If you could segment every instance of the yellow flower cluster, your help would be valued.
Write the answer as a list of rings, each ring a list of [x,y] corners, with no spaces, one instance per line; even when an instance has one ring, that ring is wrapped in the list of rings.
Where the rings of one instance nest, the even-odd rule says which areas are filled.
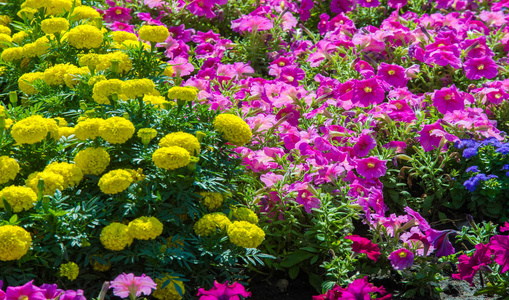
[[[133,33],[122,31],[112,31],[111,34],[112,39],[115,43],[120,44],[121,44],[125,41],[129,40],[134,41],[138,41],[138,40],[137,36]]]
[[[79,0],[49,0],[45,6],[46,8],[46,14],[51,15],[60,15],[65,13],[71,11],[71,10],[73,6],[73,3],[76,7],[81,5],[81,1]]]
[[[61,33],[63,31],[67,31],[69,28],[69,23],[67,19],[63,18],[50,18],[44,20],[40,23],[41,27],[41,29],[44,33],[49,34]]]
[[[12,39],[9,35],[2,33],[0,33],[0,48],[7,48],[10,46],[5,44],[5,43],[9,43],[8,44],[12,43]]]
[[[185,149],[181,147],[175,146],[171,146],[169,147],[165,147],[157,149],[152,155],[152,159],[157,168],[161,168],[167,170],[174,170],[183,167],[187,166],[190,162],[190,156],[189,152]]]
[[[152,80],[144,78],[145,79],[138,79],[128,80],[123,82],[122,89],[122,94],[125,94],[128,99],[134,99],[137,97],[141,97],[147,94],[151,94],[155,89],[155,85]]]
[[[79,6],[74,8],[70,17],[73,20],[80,21],[78,20],[83,20],[87,19],[92,20],[100,17],[100,15],[98,11],[92,7],[88,6]]]
[[[29,175],[27,179],[25,180],[25,184],[29,187],[36,193],[38,193],[38,185],[40,180],[44,180],[44,190],[42,191],[44,195],[54,195],[57,189],[61,191],[64,189],[64,178],[62,175],[52,172],[46,171],[41,172],[35,172]]]
[[[52,137],[58,137],[58,126],[54,120],[50,119],[46,119],[39,115],[35,115],[26,118],[16,123],[12,127],[11,134],[15,141],[19,144],[33,144],[41,141],[45,139],[49,132]]]
[[[251,129],[249,128],[248,124],[239,117],[231,114],[219,114],[214,120],[213,125],[216,130],[223,135],[226,140],[234,145],[241,146],[247,143],[251,139],[252,135]]]
[[[103,228],[100,236],[100,240],[103,246],[107,249],[115,251],[119,251],[123,250],[126,246],[130,246],[133,241],[132,235],[129,235],[128,226],[117,222],[114,222],[109,225]]]
[[[23,57],[23,48],[19,47],[13,47],[3,50],[3,51],[0,57],[3,61],[8,62],[17,61],[22,59]]]
[[[223,232],[230,226],[231,222],[227,217],[227,216],[222,213],[213,213],[204,215],[201,219],[196,222],[193,227],[196,234],[203,236],[209,236],[215,233],[218,228]]]
[[[177,146],[186,149],[189,153],[189,154],[193,156],[197,156],[200,152],[200,144],[197,138],[193,135],[188,133],[180,132],[174,132],[167,135],[160,140],[159,145],[161,147],[166,147]]]
[[[265,237],[264,231],[258,226],[246,221],[235,221],[228,227],[227,232],[229,238],[232,243],[245,248],[255,248],[259,246],[263,241]]]
[[[10,28],[4,25],[0,25],[0,34],[5,34],[9,36],[11,36],[12,33]]]
[[[241,221],[246,221],[253,224],[257,224],[259,220],[258,217],[255,212],[245,207],[238,207],[233,210],[233,216],[237,219]]]
[[[80,168],[73,164],[65,162],[57,163],[59,162],[53,162],[47,166],[44,170],[46,172],[52,172],[58,174],[62,176],[64,180],[63,184],[63,188],[73,187],[79,184],[79,183],[83,178],[83,173]]]
[[[43,81],[44,79],[44,73],[42,72],[36,72],[32,73],[26,73],[21,76],[18,80],[18,86],[20,90],[24,93],[28,95],[33,95],[38,93],[38,90],[34,87],[34,83],[38,80]]]
[[[145,95],[143,99],[144,102],[155,106],[155,107],[162,108],[163,108],[165,103],[169,103],[165,98],[164,96],[146,95]]]
[[[122,90],[122,86],[124,82],[118,79],[111,79],[109,80],[105,80],[97,82],[94,86],[93,91],[93,99],[99,104],[105,104],[109,105],[112,104],[109,99],[113,94],[117,94],[117,96],[120,96]]]
[[[90,74],[90,71],[88,67],[83,67],[81,68],[71,65],[71,67],[67,69],[67,71],[65,75],[64,76],[64,81],[66,85],[67,86],[72,89],[74,89],[76,85],[80,82],[80,77],[82,77]]]
[[[104,119],[98,118],[88,118],[79,122],[78,123],[74,128],[74,133],[76,137],[80,140],[94,139],[98,137],[100,135],[99,130],[99,129],[105,121]]]
[[[193,87],[173,87],[169,89],[168,94],[168,98],[186,101],[191,101],[196,100],[197,96],[197,89]]]
[[[64,75],[68,73],[70,68],[76,68],[76,66],[69,64],[58,64],[54,66],[49,68],[44,71],[44,82],[49,85],[52,86],[61,85],[65,84],[64,77]]]
[[[117,170],[113,170],[103,175],[99,180],[98,185],[102,192],[106,194],[117,194],[125,190],[133,183],[133,179],[131,174],[128,170],[119,169]]]
[[[157,132],[155,129],[149,128],[142,128],[138,130],[137,135],[142,141],[142,142],[144,145],[148,145],[152,139],[156,137],[157,136]]]
[[[158,236],[162,234],[163,230],[163,225],[158,219],[154,217],[150,217],[142,216],[128,223],[128,229],[129,233],[134,239],[143,240],[147,240],[154,239]]]
[[[0,260],[5,261],[18,260],[26,254],[31,247],[32,239],[30,235],[26,230],[21,227],[12,225],[5,225],[0,227]]]
[[[174,280],[175,277],[168,275],[164,276],[166,277],[156,279],[155,282],[157,285],[157,289],[151,294],[156,298],[162,300],[180,300],[183,298],[177,290],[176,286],[178,286],[182,292],[182,296],[185,292],[185,290],[183,282],[178,280]],[[161,287],[168,281],[170,282],[163,288]]]
[[[70,262],[68,263],[62,264],[59,269],[59,276],[64,277],[66,277],[71,281],[75,280],[78,277],[79,273],[79,267],[76,263],[72,262]]]
[[[220,207],[222,204],[224,200],[223,196],[221,193],[209,192],[199,192],[199,195],[202,196],[201,202],[210,210],[214,210]]]
[[[141,27],[138,33],[141,40],[147,41],[150,42],[161,43],[165,41],[169,36],[169,32],[167,28],[163,26],[146,25]]]
[[[0,156],[0,184],[4,184],[11,180],[15,179],[16,175],[19,173],[20,167],[17,161],[14,159],[7,156]]]
[[[80,151],[75,155],[74,161],[77,167],[80,168],[83,174],[99,175],[105,171],[110,162],[110,156],[104,148],[100,147],[101,148],[87,148]]]
[[[126,53],[120,51],[117,51],[106,54],[100,55],[99,58],[100,62],[97,66],[97,71],[105,71],[111,68],[113,60],[114,61],[118,62],[118,71],[120,74],[124,74],[131,70],[132,66],[132,61]]]
[[[35,192],[31,188],[22,186],[9,186],[4,188],[0,192],[0,208],[4,208],[3,198],[9,204],[13,212],[17,213],[22,211],[31,209],[37,201],[37,196]]]
[[[135,128],[132,122],[122,117],[112,117],[105,120],[101,125],[99,129],[99,133],[102,138],[108,142],[112,144],[120,144],[124,143],[132,137],[135,131]]]
[[[103,41],[103,34],[100,29],[91,25],[79,25],[69,31],[67,35],[67,40],[70,45],[78,49],[89,49],[96,48],[100,47]]]

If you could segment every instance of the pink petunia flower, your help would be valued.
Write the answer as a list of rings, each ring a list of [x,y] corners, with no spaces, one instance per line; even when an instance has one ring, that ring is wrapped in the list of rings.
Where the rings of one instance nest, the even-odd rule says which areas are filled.
[[[491,57],[485,55],[484,57],[468,59],[464,64],[464,68],[466,77],[471,80],[478,80],[482,78],[490,79],[496,77],[498,73],[498,67]]]
[[[501,235],[496,235],[491,238],[488,245],[493,255],[494,260],[497,264],[501,266],[501,270],[500,273],[506,273],[509,269],[509,236]]]
[[[393,65],[382,62],[379,66],[377,75],[381,76],[381,79],[393,86],[399,88],[407,86],[408,79],[405,73],[405,69],[401,66],[397,65]]]
[[[391,262],[391,264],[395,270],[400,270],[408,268],[412,266],[414,261],[414,254],[410,251],[408,249],[402,248],[401,249],[393,251],[389,256],[388,258]]]
[[[269,30],[274,27],[272,21],[262,16],[245,15],[238,19],[232,21],[231,27],[233,31],[240,32],[252,32]]]
[[[228,280],[223,284],[221,284],[214,280],[214,287],[209,290],[205,290],[203,287],[198,290],[197,296],[201,296],[198,300],[239,300],[241,295],[243,298],[251,297],[251,292],[247,292],[244,287],[244,286],[235,281],[232,285],[228,285]]]
[[[448,88],[444,88],[435,91],[432,97],[433,104],[441,114],[446,114],[447,112],[451,112],[455,110],[463,110],[465,106],[464,98],[454,84]]]
[[[157,288],[157,284],[148,276],[144,274],[138,277],[132,273],[126,274],[124,273],[117,276],[114,280],[110,282],[110,286],[113,290],[114,295],[123,298],[132,297],[130,298],[134,299],[142,294],[147,295],[147,296],[151,294],[152,290]]]
[[[103,18],[105,22],[121,22],[125,23],[130,21],[132,18],[131,14],[131,10],[130,8],[122,7],[111,7],[104,12],[104,14]]]
[[[376,179],[384,175],[387,169],[385,160],[381,160],[376,157],[372,156],[367,158],[357,159],[355,160],[357,173],[362,176],[369,180],[372,179]]]
[[[367,254],[367,257],[376,262],[380,256],[381,255],[380,250],[378,245],[371,242],[369,239],[361,237],[357,235],[350,235],[345,237],[345,239],[348,239],[352,241],[352,251],[356,253],[363,253]]]
[[[363,157],[367,155],[368,155],[370,150],[375,148],[377,144],[375,140],[373,139],[371,135],[367,134],[361,134],[357,139],[356,143],[353,148],[358,158],[359,157]]]
[[[5,294],[5,300],[17,300],[21,299],[38,300],[47,300],[44,294],[44,290],[41,289],[33,284],[33,280],[21,286],[13,287],[7,287]]]
[[[124,23],[114,21],[110,26],[109,24],[109,28],[113,31],[125,31],[127,32],[134,33],[134,26]]]
[[[442,126],[438,120],[437,122],[428,125],[424,125],[420,133],[419,141],[425,152],[431,151],[439,147],[440,143],[442,139],[442,135],[435,134],[438,132],[443,133],[444,131]]]
[[[84,295],[84,291],[80,289],[76,290],[78,291],[71,290],[67,290],[63,292],[58,299],[59,300],[86,300],[86,298]]]
[[[357,80],[354,85],[352,99],[352,103],[357,104],[363,107],[367,107],[371,105],[378,104],[384,101],[385,97],[385,92],[384,90],[376,78],[371,78],[364,80]]]
[[[479,244],[475,246],[476,250],[475,250],[474,254],[470,257],[466,255],[461,255],[458,259],[458,269],[459,273],[455,274],[452,274],[452,278],[469,282],[471,286],[474,286],[473,281],[475,274],[483,268],[488,266],[492,263],[491,258],[491,251],[488,244]]]

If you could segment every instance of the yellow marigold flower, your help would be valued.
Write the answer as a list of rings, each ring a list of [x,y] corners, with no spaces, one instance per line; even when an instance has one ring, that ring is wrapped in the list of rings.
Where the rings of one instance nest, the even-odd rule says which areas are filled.
[[[75,128],[71,127],[59,127],[59,133],[58,133],[60,138],[63,137],[68,138],[70,136],[75,134]]]
[[[227,232],[229,238],[232,243],[245,248],[255,248],[259,246],[263,241],[265,237],[264,231],[258,226],[246,221],[235,221],[228,227]]]
[[[157,136],[157,132],[155,129],[149,128],[142,128],[138,130],[137,135],[140,139],[141,137],[142,142],[144,145],[148,145],[152,139],[156,137]]]
[[[105,80],[107,80],[107,78],[103,75],[95,75],[97,76],[92,76],[88,81],[88,85],[91,86],[93,86],[98,82]]]
[[[11,29],[9,27],[2,25],[0,25],[0,34],[7,34],[5,35],[11,36]]]
[[[157,168],[161,168],[167,170],[174,170],[188,165],[190,161],[190,155],[188,151],[181,147],[175,146],[165,147],[157,149],[152,155],[152,159]]]
[[[67,40],[70,45],[78,49],[86,49],[99,48],[103,41],[103,34],[100,29],[91,25],[79,25],[74,28],[70,30],[67,36]]]
[[[132,122],[122,117],[111,117],[106,120],[99,128],[99,133],[102,138],[108,142],[112,144],[120,144],[124,143],[131,138],[135,131],[135,128]]]
[[[89,118],[82,121],[78,122],[74,129],[75,129],[75,136],[80,140],[94,139],[100,136],[100,128],[102,124],[104,124],[105,120],[100,118]]]
[[[81,5],[81,1],[79,0],[49,0],[48,4],[46,6],[46,14],[51,15],[60,15],[71,11],[73,4],[77,7]]]
[[[97,70],[100,71],[104,71],[110,68],[112,64],[112,61],[116,61],[120,63],[119,64],[118,66],[119,70],[118,70],[120,74],[124,74],[128,72],[128,71],[132,69],[132,61],[126,53],[119,51],[115,51],[117,52],[114,52],[103,55],[100,56],[100,62],[98,66],[97,64]]]
[[[108,264],[102,264],[96,260],[93,260],[93,269],[96,271],[103,272],[108,271],[111,267],[112,266],[110,262],[108,260]]]
[[[78,84],[79,83],[82,77],[90,74],[90,71],[88,67],[84,67],[80,68],[73,66],[67,70],[67,72],[64,76],[64,81],[66,85],[67,86],[72,89],[74,89],[77,83]]]
[[[137,79],[129,80],[125,81],[123,85],[122,86],[122,94],[124,94],[130,99],[134,99],[137,97],[141,97],[145,95],[145,94],[149,94],[153,92],[155,88],[155,85],[153,81],[149,79],[143,78],[145,79]]]
[[[41,29],[44,33],[49,34],[61,33],[63,31],[67,31],[69,28],[69,22],[67,19],[63,18],[50,18],[44,20],[40,23],[41,27]]]
[[[46,120],[41,116],[35,115],[26,118],[16,123],[12,127],[11,134],[15,141],[19,144],[33,144],[41,141],[45,139],[49,131]]]
[[[26,254],[31,247],[32,239],[30,235],[26,230],[21,227],[13,225],[5,225],[0,227],[0,261],[7,261],[18,260]]]
[[[21,44],[25,38],[29,37],[28,33],[24,31],[20,31],[12,35],[12,42],[19,44]]]
[[[35,81],[39,80],[42,81],[44,80],[44,73],[42,72],[36,72],[32,73],[26,73],[21,76],[18,80],[18,86],[21,91],[26,94],[29,95],[37,94],[39,92],[38,91],[34,86]]]
[[[177,290],[177,285],[182,292],[182,296],[185,292],[185,288],[183,282],[178,280],[174,280],[175,277],[168,275],[164,276],[166,277],[154,279],[157,285],[157,289],[151,294],[156,298],[162,300],[181,300],[182,297]],[[169,282],[163,289],[162,287],[168,280]]]
[[[21,60],[23,57],[23,49],[20,47],[12,47],[10,48],[4,49],[1,55],[1,59],[6,62],[11,62],[17,60]]]
[[[27,7],[25,7],[18,11],[17,16],[22,19],[26,19],[31,20],[34,18],[35,13],[39,12],[38,11],[38,10],[33,8]]]
[[[122,31],[112,31],[111,34],[111,36],[114,42],[118,44],[122,44],[125,41],[129,40],[134,41],[138,41],[138,37],[133,33]]]
[[[143,173],[143,169],[139,168],[136,170],[130,169],[126,169],[131,175],[133,179],[133,182],[138,182],[144,180],[146,176]]]
[[[6,15],[0,15],[0,25],[2,25],[6,26],[12,22],[12,20],[10,16]]]
[[[72,68],[76,68],[76,66],[69,64],[57,64],[52,67],[49,68],[44,71],[44,81],[49,85],[61,85],[65,84],[64,79],[64,75]]]
[[[145,95],[143,99],[144,102],[148,104],[154,105],[156,107],[160,108],[164,107],[165,102],[166,103],[170,103],[166,100],[166,98],[162,96],[149,95]]]
[[[220,207],[222,204],[224,200],[223,196],[221,193],[211,192],[199,192],[199,195],[202,196],[201,202],[210,210],[214,210]]]
[[[173,99],[188,101],[191,101],[196,100],[197,96],[197,89],[193,87],[173,87],[169,89],[168,94],[168,98]]]
[[[233,216],[237,219],[241,221],[246,221],[253,224],[257,224],[259,220],[258,216],[251,210],[245,207],[238,207],[233,210]]]
[[[131,175],[128,171],[121,169],[113,170],[103,175],[99,180],[98,185],[102,192],[106,194],[117,194],[125,190],[133,183],[133,179]]]
[[[23,8],[27,7],[32,8],[37,10],[44,7],[48,6],[49,2],[48,1],[34,0],[25,0],[25,2],[21,4],[22,9]]]
[[[57,163],[59,162],[53,162],[45,167],[44,171],[51,172],[61,175],[63,177],[64,181],[63,185],[64,189],[69,187],[73,187],[79,184],[79,183],[83,178],[83,174],[80,168],[73,164],[65,162]]]
[[[201,219],[196,222],[193,227],[196,234],[203,236],[209,236],[215,233],[218,229],[222,232],[226,230],[230,226],[231,222],[227,217],[227,216],[222,213],[213,213],[204,215]]]
[[[180,132],[174,132],[167,135],[160,140],[159,145],[161,147],[179,146],[187,150],[190,155],[197,156],[200,152],[200,144],[197,138],[193,135],[188,133]]]
[[[64,179],[62,175],[52,172],[44,171],[42,172],[35,172],[29,175],[25,182],[25,184],[29,187],[36,193],[38,193],[38,184],[41,179],[44,181],[44,188],[43,195],[54,195],[57,189],[61,191],[64,189]]]
[[[47,129],[48,127],[48,133],[51,135],[49,136],[55,140],[57,140],[60,138],[59,133],[59,128],[57,123],[56,120],[46,118],[48,119],[44,119],[46,124]]]
[[[7,156],[0,156],[0,184],[4,184],[11,180],[15,179],[16,175],[19,173],[20,167],[17,161],[14,159]]]
[[[172,77],[174,73],[174,70],[172,66],[167,66],[163,72],[162,75],[170,77]]]
[[[9,204],[15,214],[16,213],[33,208],[33,207],[37,200],[37,195],[31,188],[23,186],[10,186],[3,188],[0,192],[0,208],[4,208],[3,198]]]
[[[45,54],[46,53],[50,46],[50,44],[49,46],[50,41],[47,36],[45,36],[40,38],[35,41],[36,49],[37,56],[41,56]]]
[[[12,39],[9,35],[2,33],[0,33],[0,49],[3,48],[7,48],[10,46],[6,44],[10,44],[12,43]]]
[[[96,69],[97,65],[99,65],[101,62],[101,56],[100,54],[90,53],[88,54],[87,54],[79,56],[79,65],[83,67],[87,67],[90,69]]]
[[[223,135],[226,140],[234,145],[241,146],[245,144],[251,139],[252,135],[251,129],[249,128],[248,124],[239,117],[231,114],[220,114],[214,119],[213,125],[216,130]]]
[[[60,265],[59,272],[59,276],[64,277],[66,277],[71,281],[75,280],[79,274],[79,267],[76,263],[72,262],[68,262],[70,263],[67,263]]]
[[[147,240],[154,239],[158,236],[162,234],[163,230],[163,225],[158,219],[154,217],[149,217],[143,216],[131,221],[128,225],[128,230],[130,235],[134,238],[140,240]]]
[[[9,129],[13,124],[14,123],[12,119],[8,118],[6,119],[5,120],[5,129]]]
[[[169,32],[167,28],[163,26],[162,26],[145,25],[140,28],[139,32],[139,36],[141,40],[144,40],[150,42],[161,43],[165,41],[169,36]]]
[[[74,159],[76,166],[80,168],[84,174],[99,175],[105,171],[110,162],[110,156],[104,148],[87,148],[78,152]]]
[[[32,58],[37,56],[38,51],[37,44],[35,43],[28,43],[22,47],[23,53],[23,57],[26,58]]]
[[[105,104],[110,105],[111,103],[108,97],[112,96],[113,94],[117,94],[117,96],[120,96],[124,82],[118,79],[111,79],[109,80],[105,80],[97,82],[94,86],[93,91],[93,96],[94,101],[100,104]]]
[[[92,7],[88,6],[78,6],[80,7],[75,7],[70,18],[70,19],[79,21],[80,20],[84,20],[86,19],[93,20],[100,17],[100,13],[97,10]]]
[[[115,251],[119,251],[123,250],[126,246],[130,246],[133,241],[133,239],[129,234],[128,230],[128,226],[117,222],[114,222],[109,225],[103,228],[100,236],[100,240],[103,246],[107,249]]]
[[[68,124],[66,120],[64,118],[60,117],[54,117],[56,118],[52,118],[58,123],[56,124],[60,127],[64,127],[68,126]]]

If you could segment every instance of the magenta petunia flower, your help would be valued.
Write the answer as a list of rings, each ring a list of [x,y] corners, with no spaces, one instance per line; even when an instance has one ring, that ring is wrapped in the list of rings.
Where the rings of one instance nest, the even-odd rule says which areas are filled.
[[[318,296],[313,296],[312,300],[377,300],[390,300],[392,295],[387,293],[383,286],[377,287],[372,284],[368,282],[367,276],[363,277],[365,278],[355,280],[351,283],[345,288],[343,288],[337,284],[330,290],[326,293]],[[380,294],[383,297],[377,297],[376,293]]]
[[[505,232],[509,231],[509,222],[505,222],[504,225],[499,228],[500,232]]]
[[[314,6],[314,1],[312,0],[302,0],[298,13],[300,17],[301,21],[305,22],[305,21],[309,19],[311,14],[310,15],[310,11]]]
[[[40,289],[42,289],[47,300],[48,299],[52,299],[56,298],[64,292],[63,290],[59,289],[58,288],[57,284],[44,284],[40,286]],[[58,298],[61,299],[63,298]],[[1,300],[1,296],[0,298]]]
[[[148,276],[144,274],[138,277],[132,273],[126,274],[124,273],[117,276],[114,280],[110,282],[110,286],[113,290],[114,295],[123,298],[129,297],[134,298],[141,296],[141,294],[147,295],[147,296],[151,294],[152,290],[157,288],[157,284]]]
[[[276,116],[276,120],[280,120],[284,117],[289,124],[293,126],[298,126],[299,124],[299,119],[301,115],[299,111],[295,109],[293,105],[289,105],[278,112]]]
[[[111,7],[104,12],[104,14],[103,18],[105,22],[121,22],[125,23],[130,21],[132,18],[131,14],[131,10],[130,8],[122,7]]]
[[[125,23],[119,22],[114,22],[108,27],[113,31],[124,31],[132,33],[134,33],[134,26]]]
[[[488,244],[479,244],[475,246],[476,249],[473,255],[470,257],[466,255],[461,255],[458,259],[458,269],[459,273],[455,274],[452,274],[452,278],[459,280],[464,280],[470,283],[471,286],[474,286],[473,281],[475,274],[483,268],[488,266],[492,263],[491,258],[491,251]]]
[[[41,289],[34,285],[32,280],[21,286],[13,287],[7,287],[5,294],[5,300],[17,300],[21,299],[34,300],[47,300],[44,294],[44,290]]]
[[[299,81],[305,78],[305,73],[302,69],[295,66],[286,66],[288,67],[283,67],[281,70],[280,77],[279,79],[284,82],[296,87],[299,85]]]
[[[372,179],[376,179],[384,175],[387,169],[385,160],[381,160],[376,157],[372,156],[367,158],[357,159],[355,161],[357,173],[362,176],[369,180]]]
[[[402,248],[397,250],[396,250],[391,253],[388,258],[391,262],[391,264],[395,270],[400,270],[408,268],[412,266],[414,261],[414,254],[410,251],[408,249]]]
[[[367,107],[371,105],[378,104],[384,101],[385,97],[385,92],[384,90],[376,78],[369,78],[371,79],[359,80],[355,81],[352,98],[352,103],[357,104],[363,107]]]
[[[464,68],[466,77],[471,80],[478,80],[482,78],[490,79],[496,77],[498,73],[498,68],[496,64],[490,56],[484,56],[484,57],[468,59],[464,64]]]
[[[444,88],[435,91],[432,97],[433,104],[441,114],[446,114],[447,112],[451,112],[455,110],[463,110],[465,106],[464,102],[464,98],[460,93],[460,91],[456,88],[454,84],[448,88]]]
[[[348,239],[352,241],[352,251],[356,253],[363,253],[367,254],[367,257],[376,262],[380,256],[381,255],[380,250],[378,245],[371,242],[369,239],[361,237],[357,235],[350,235],[345,237],[345,239]]]
[[[240,32],[252,32],[269,30],[273,28],[273,24],[271,20],[261,16],[248,15],[244,15],[239,19],[232,21],[231,27],[233,31]]]
[[[191,13],[197,16],[204,16],[207,18],[214,18],[216,15],[212,10],[216,4],[219,5],[225,5],[227,2],[227,0],[191,0],[188,5],[187,8]]]
[[[501,235],[496,235],[491,238],[488,245],[490,250],[493,254],[493,258],[495,262],[501,266],[501,269],[500,273],[506,273],[509,269],[509,236]]]
[[[0,300],[4,300],[5,298],[5,293],[2,289],[3,285],[3,281],[1,279],[0,282]]]
[[[407,85],[408,79],[405,73],[405,69],[401,66],[397,65],[393,65],[382,62],[379,66],[377,75],[381,76],[381,79],[393,86],[399,88],[405,87]]]
[[[380,2],[377,0],[357,0],[357,2],[360,6],[365,7],[376,7],[380,5]]]
[[[439,147],[440,143],[442,139],[442,135],[435,134],[438,132],[444,132],[443,128],[439,121],[428,125],[424,125],[420,133],[419,141],[425,152],[431,151]]]
[[[392,141],[388,143],[383,145],[384,148],[389,149],[394,148],[396,153],[405,153],[406,147],[407,149],[407,145],[405,142],[399,141]]]
[[[232,285],[228,285],[228,280],[223,285],[214,280],[214,287],[209,290],[205,290],[204,288],[199,288],[197,296],[201,296],[198,300],[239,300],[241,295],[243,298],[251,297],[251,292],[246,291],[244,286],[235,281]]]
[[[373,139],[371,135],[367,134],[361,134],[357,139],[357,141],[353,148],[358,158],[359,157],[363,157],[367,155],[368,155],[370,150],[375,148],[377,144],[375,140]]]
[[[84,295],[84,291],[80,289],[76,290],[78,291],[71,290],[67,290],[60,296],[58,300],[86,300],[86,298]]]
[[[451,230],[441,230],[429,229],[426,233],[429,242],[437,251],[436,256],[438,257],[447,256],[456,252],[454,248],[449,240],[449,235],[455,231]]]

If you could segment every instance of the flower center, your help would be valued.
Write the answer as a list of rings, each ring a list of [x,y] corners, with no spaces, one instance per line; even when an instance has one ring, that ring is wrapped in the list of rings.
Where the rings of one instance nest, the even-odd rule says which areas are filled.
[[[364,90],[367,94],[368,93],[372,92],[372,88],[370,87],[365,87]]]
[[[496,99],[500,99],[502,95],[499,93],[498,92],[495,96]]]
[[[22,295],[18,297],[18,300],[27,300],[30,298],[26,295]]]
[[[285,66],[285,62],[281,61],[280,63],[279,61],[279,66],[281,67]]]
[[[440,44],[436,47],[441,47],[446,46],[444,44]]]
[[[368,168],[370,168],[371,169],[375,167],[375,164],[373,163],[369,163],[367,164]]]
[[[443,98],[446,100],[450,100],[454,98],[452,94],[448,94]]]
[[[293,82],[294,81],[294,77],[292,76],[287,76],[287,80],[290,82]]]
[[[390,75],[394,75],[395,73],[395,71],[393,70],[389,70],[388,73]]]
[[[114,12],[118,15],[122,14],[122,10],[118,9]]]
[[[402,251],[403,252],[401,252],[398,254],[400,258],[405,258],[407,255],[407,253]]]
[[[483,70],[484,69],[484,65],[482,64],[481,64],[477,67],[478,69],[479,70]]]
[[[399,109],[401,109],[402,108],[402,104],[400,103],[395,103],[394,105]]]

